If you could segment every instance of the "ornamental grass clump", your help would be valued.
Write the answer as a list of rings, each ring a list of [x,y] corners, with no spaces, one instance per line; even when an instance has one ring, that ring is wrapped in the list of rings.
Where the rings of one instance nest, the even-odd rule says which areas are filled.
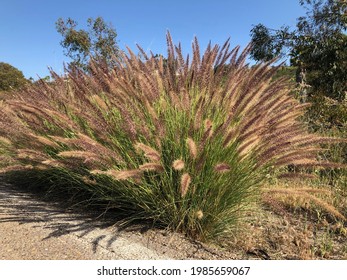
[[[289,165],[301,167],[335,166],[331,163],[317,161],[316,156],[320,149],[318,143],[338,141],[306,133],[306,129],[297,119],[308,105],[299,103],[291,96],[284,80],[271,81],[277,69],[269,63],[248,67],[245,63],[250,47],[239,53],[239,46],[231,50],[229,40],[222,46],[210,44],[202,55],[196,38],[192,45],[192,56],[183,56],[180,44],[175,47],[169,33],[167,39],[168,52],[167,57],[148,55],[139,47],[140,56],[129,49],[111,70],[101,64],[91,63],[89,74],[73,68],[66,77],[61,77],[52,72],[54,82],[40,82],[14,95],[1,103],[0,120],[0,141],[2,156],[6,163],[1,172],[10,176],[20,176],[30,184],[47,186],[82,192],[90,197],[89,203],[105,205],[126,214],[128,221],[145,220],[185,233],[191,237],[204,240],[224,238],[235,229],[236,223],[253,198],[258,194],[258,188],[270,172]],[[282,176],[306,176],[302,173],[289,173]]]

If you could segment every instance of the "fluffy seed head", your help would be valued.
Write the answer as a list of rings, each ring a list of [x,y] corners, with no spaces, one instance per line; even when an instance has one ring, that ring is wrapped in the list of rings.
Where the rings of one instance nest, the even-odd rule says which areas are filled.
[[[195,215],[198,220],[201,220],[202,219],[204,215],[202,211],[200,210],[198,210],[195,214]]]
[[[189,174],[188,173],[184,173],[181,178],[181,195],[183,198],[187,194],[189,186],[191,182],[191,178]]]
[[[35,139],[34,140],[44,145],[49,146],[55,147],[59,147],[59,145],[55,142],[45,137],[33,134],[30,134],[31,137]]]
[[[58,156],[69,158],[80,158],[84,159],[92,157],[93,157],[97,156],[93,153],[88,152],[84,151],[74,150],[76,151],[64,151],[59,153]]]
[[[98,95],[93,95],[92,98],[99,107],[103,110],[107,111],[108,109],[108,107],[104,100]]]
[[[137,143],[135,146],[136,149],[139,150],[143,151],[145,155],[149,160],[158,161],[160,160],[160,153],[156,150],[149,146],[142,143]]]
[[[125,180],[130,178],[134,178],[135,179],[140,178],[142,175],[142,171],[137,169],[133,170],[129,170],[119,171],[111,173],[117,180]]]
[[[230,171],[230,166],[228,164],[224,163],[221,163],[217,164],[214,168],[215,171],[219,173],[224,173]]]
[[[56,168],[57,167],[64,167],[64,164],[62,162],[55,160],[45,160],[41,162],[41,164],[47,166]]]
[[[94,170],[89,173],[94,174],[96,174],[107,175],[112,177],[117,180],[125,180],[133,178],[133,179],[137,179],[141,177],[143,171],[138,169],[135,169],[131,170],[120,170],[122,171],[110,170],[104,171],[98,170]]]
[[[210,119],[206,119],[205,122],[205,131],[211,128],[212,126],[212,121]]]
[[[193,159],[196,159],[197,155],[197,146],[193,139],[192,139],[188,137],[186,141],[187,143],[190,154]]]
[[[172,166],[175,170],[179,171],[183,170],[185,165],[183,160],[179,159],[178,159],[174,161],[172,165]]]
[[[0,169],[0,174],[1,174],[13,171],[28,170],[32,170],[33,168],[33,166],[31,165],[13,165],[11,166],[10,166]]]
[[[163,166],[159,163],[153,162],[149,162],[151,163],[146,163],[139,166],[140,171],[141,170],[148,171],[155,171],[160,172],[164,171],[164,170]]]

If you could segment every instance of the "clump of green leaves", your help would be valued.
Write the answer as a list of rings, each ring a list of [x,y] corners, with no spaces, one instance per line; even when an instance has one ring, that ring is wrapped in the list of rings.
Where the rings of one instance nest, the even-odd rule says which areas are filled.
[[[245,63],[249,48],[238,54],[239,46],[231,50],[229,40],[222,46],[210,45],[202,55],[196,38],[193,44],[192,57],[184,57],[180,45],[174,46],[169,33],[167,37],[168,53],[166,59],[161,56],[147,55],[139,46],[140,57],[128,49],[129,54],[114,62],[115,66],[112,71],[96,63],[91,64],[89,74],[77,69],[71,70],[67,79],[52,73],[55,81],[50,83],[41,82],[1,104],[0,119],[0,137],[10,163],[2,172],[14,175],[13,170],[29,170],[32,178],[38,177],[43,184],[71,188],[87,192],[94,201],[126,212],[129,220],[149,220],[163,226],[186,233],[190,237],[206,240],[224,238],[233,231],[238,220],[253,198],[257,195],[260,184],[272,170],[289,165],[308,167],[315,166],[335,166],[331,163],[316,161],[317,143],[337,141],[309,134],[297,119],[307,105],[301,104],[292,97],[283,79],[272,80],[277,68],[268,63],[249,68]],[[293,173],[287,174],[275,173],[289,177],[307,175]]]
[[[117,33],[111,24],[107,24],[102,17],[97,17],[96,19],[88,18],[87,23],[88,29],[77,29],[78,23],[74,20],[70,18],[66,19],[59,18],[56,23],[56,29],[63,37],[61,45],[65,50],[65,54],[72,59],[71,65],[74,67],[80,67],[85,70],[89,70],[88,65],[91,57],[105,63],[109,66],[113,66],[112,61],[112,56],[118,56],[120,51],[116,41]]]
[[[305,83],[309,86],[305,94],[310,102],[315,103],[317,98],[320,99],[327,97],[340,102],[346,99],[346,95],[347,87],[346,82],[347,76],[347,66],[346,62],[347,54],[347,2],[336,0],[300,0],[299,2],[306,10],[306,15],[298,17],[295,29],[291,30],[288,25],[276,30],[266,27],[262,24],[258,24],[252,28],[251,33],[253,47],[251,51],[251,57],[257,61],[268,61],[280,55],[284,55],[290,59],[291,65],[297,67],[297,83]],[[313,114],[318,113],[313,110]],[[336,117],[332,115],[328,117]]]
[[[29,83],[25,78],[22,72],[13,66],[9,64],[8,63],[0,62],[0,94],[2,90],[3,91],[9,91],[18,89],[23,87]]]

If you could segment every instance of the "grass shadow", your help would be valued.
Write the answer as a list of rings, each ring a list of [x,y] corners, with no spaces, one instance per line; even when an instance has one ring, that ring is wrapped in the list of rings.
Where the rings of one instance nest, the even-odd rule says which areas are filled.
[[[73,234],[81,238],[85,237],[92,238],[91,242],[93,252],[95,253],[99,245],[107,249],[111,248],[114,243],[122,232],[140,232],[144,229],[148,229],[151,225],[145,222],[124,223],[124,219],[129,215],[127,213],[113,209],[108,209],[108,205],[101,203],[97,204],[88,193],[77,189],[68,189],[68,185],[65,189],[62,185],[53,190],[47,183],[46,187],[42,181],[39,185],[33,183],[32,179],[27,171],[25,172],[17,172],[16,176],[0,176],[0,223],[15,222],[22,224],[32,224],[33,227],[42,227],[49,230],[49,234],[42,240]],[[106,229],[108,234],[104,235]]]

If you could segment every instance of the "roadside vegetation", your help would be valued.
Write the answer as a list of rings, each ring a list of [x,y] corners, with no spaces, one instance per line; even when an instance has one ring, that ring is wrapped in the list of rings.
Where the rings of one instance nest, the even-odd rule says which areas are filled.
[[[176,45],[167,33],[167,55],[147,54],[139,45],[137,50],[120,51],[115,42],[117,33],[100,18],[88,20],[90,33],[77,29],[77,23],[71,19],[57,21],[57,30],[63,37],[62,46],[67,49],[67,55],[74,60],[68,67],[64,76],[60,76],[52,71],[50,80],[43,79],[11,91],[4,89],[0,94],[0,170],[3,180],[45,192],[47,196],[64,198],[71,205],[88,209],[96,207],[113,213],[124,226],[138,222],[180,233],[191,239],[216,244],[222,248],[240,249],[258,258],[300,258],[347,258],[347,144],[346,53],[346,5],[344,1],[304,1],[300,4],[313,6],[307,17],[299,18],[296,30],[291,31],[287,28],[275,32],[260,24],[251,31],[253,42],[242,51],[237,47],[232,48],[228,39],[223,46],[209,44],[206,50],[200,50],[198,39],[193,41],[191,57],[184,55],[180,44]],[[284,48],[288,52],[291,66],[280,65],[276,58]],[[251,67],[244,62],[249,55],[259,62]],[[319,33],[319,25],[326,26],[324,34]],[[92,44],[98,37],[103,44]]]
[[[8,175],[51,191],[57,188],[68,188],[67,193],[86,196],[89,204],[100,204],[127,214],[125,222],[146,220],[160,226],[184,233],[191,238],[217,242],[229,237],[238,226],[237,222],[264,190],[263,186],[267,178],[294,177],[315,177],[315,168],[339,168],[343,165],[326,160],[317,160],[317,154],[323,151],[319,144],[341,142],[339,138],[325,137],[310,133],[298,119],[303,113],[308,104],[300,104],[290,93],[290,89],[284,79],[271,79],[278,69],[269,63],[250,68],[244,64],[250,48],[238,54],[239,47],[230,49],[229,40],[222,46],[209,46],[201,55],[197,39],[193,45],[191,62],[183,56],[180,46],[175,46],[167,34],[168,49],[167,60],[147,55],[139,48],[143,58],[138,57],[129,49],[111,72],[101,64],[91,63],[92,75],[74,68],[64,79],[53,73],[53,83],[42,82],[17,93],[1,104],[1,126],[2,164],[7,163],[2,172]],[[287,190],[276,188],[267,193],[304,197],[333,214],[336,219],[344,220],[344,215],[312,194],[321,192],[313,189]]]

